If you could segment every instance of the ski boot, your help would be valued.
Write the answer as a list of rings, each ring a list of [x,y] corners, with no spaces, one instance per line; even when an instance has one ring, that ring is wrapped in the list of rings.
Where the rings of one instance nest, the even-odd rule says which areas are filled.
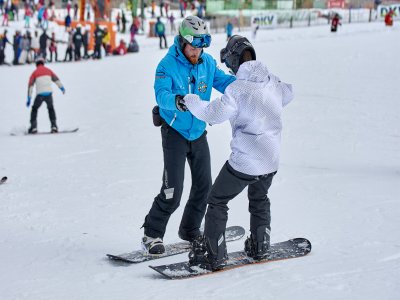
[[[142,239],[142,247],[145,252],[152,255],[159,255],[164,253],[165,252],[165,248],[163,242],[161,238],[153,238],[145,235]]]
[[[222,269],[226,264],[228,258],[227,254],[225,238],[225,234],[221,234],[219,239],[211,239],[204,236],[200,236],[192,242],[192,249],[189,253],[189,264],[192,266],[198,266],[204,269],[212,271],[216,271]]]
[[[260,260],[265,259],[269,256],[270,252],[270,231],[265,225],[257,227],[257,235],[252,234],[246,239],[245,244],[245,251],[247,255],[255,260]]]

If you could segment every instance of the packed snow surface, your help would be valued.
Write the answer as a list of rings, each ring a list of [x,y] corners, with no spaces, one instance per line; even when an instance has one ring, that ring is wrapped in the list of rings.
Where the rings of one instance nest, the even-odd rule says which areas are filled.
[[[108,57],[100,61],[48,64],[66,86],[65,96],[54,86],[54,101],[60,129],[80,128],[77,133],[60,135],[10,136],[12,130],[29,126],[30,111],[25,107],[28,78],[34,69],[33,65],[0,68],[0,176],[8,176],[8,182],[0,187],[0,299],[108,299],[312,299],[400,299],[400,138],[400,25],[385,29],[383,22],[372,23],[343,25],[336,34],[330,33],[328,25],[316,27],[259,31],[254,44],[258,59],[283,80],[294,85],[296,99],[284,109],[281,164],[269,193],[272,204],[272,243],[304,236],[312,242],[312,251],[307,257],[247,267],[194,279],[171,281],[164,279],[147,266],[187,260],[187,253],[136,265],[115,264],[106,258],[105,253],[117,254],[140,248],[143,220],[160,188],[163,164],[160,131],[152,125],[151,110],[155,103],[153,84],[156,65],[167,51],[158,49],[158,40],[139,36],[140,52],[122,57]],[[228,123],[207,128],[212,160],[213,179],[229,156],[230,127]],[[248,195],[244,192],[230,203],[228,225],[240,225],[249,230]],[[190,175],[188,167],[182,204],[170,219],[165,238],[165,243],[178,242],[177,231],[190,186]],[[219,50],[225,45],[225,34],[214,34],[212,46],[205,50],[219,60]],[[44,104],[39,112],[39,130],[46,131],[50,126],[46,109]],[[243,240],[227,244],[229,252],[243,249]],[[251,32],[241,32],[251,39]],[[12,60],[8,51],[6,60]]]

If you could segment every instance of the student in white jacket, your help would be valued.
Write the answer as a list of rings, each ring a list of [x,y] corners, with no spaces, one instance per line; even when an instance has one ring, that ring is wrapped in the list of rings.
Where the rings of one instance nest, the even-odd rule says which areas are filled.
[[[193,248],[189,255],[190,264],[217,271],[223,266],[227,258],[227,254],[224,234],[228,215],[228,208],[227,203],[248,186],[248,191],[251,235],[245,242],[245,250],[248,256],[256,260],[264,259],[269,254],[270,240],[270,202],[267,194],[278,168],[279,162],[282,121],[281,115],[283,107],[287,105],[293,98],[292,85],[283,82],[269,71],[263,63],[256,60],[255,50],[246,38],[236,35],[230,38],[226,47],[221,52],[221,59],[236,76],[237,80],[230,84],[222,97],[210,102],[201,100],[198,95],[189,94],[185,96],[184,101],[187,109],[195,116],[211,125],[221,123],[229,119],[232,127],[231,156],[223,167],[215,181],[207,201],[208,207],[205,219],[205,227],[204,236],[199,238],[192,244]]]

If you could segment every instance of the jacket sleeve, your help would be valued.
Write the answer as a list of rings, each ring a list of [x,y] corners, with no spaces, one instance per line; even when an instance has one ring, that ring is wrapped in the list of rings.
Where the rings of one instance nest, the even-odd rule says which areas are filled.
[[[221,98],[217,98],[210,102],[206,101],[202,101],[197,95],[190,94],[184,97],[185,104],[191,113],[197,118],[210,124],[211,125],[218,124],[230,119],[232,117],[237,113],[237,106],[235,100],[227,90]]]
[[[33,72],[30,77],[28,84],[28,96],[31,97],[32,97],[33,91],[33,87],[35,83],[36,77],[35,72]]]
[[[57,88],[62,88],[63,86],[57,75],[52,71],[51,72],[51,80],[59,87]]]
[[[234,76],[226,74],[218,67],[215,60],[213,60],[213,62],[215,66],[214,78],[213,83],[213,87],[220,92],[224,94],[225,90],[229,84],[230,84],[237,79]]]
[[[170,74],[166,70],[163,66],[161,61],[156,70],[155,80],[154,87],[157,104],[158,104],[160,108],[167,110],[177,110],[175,100],[176,95],[172,93],[172,78]]]
[[[270,80],[272,80],[277,87],[278,88],[281,90],[282,94],[282,106],[284,107],[292,101],[294,97],[292,84],[290,84],[283,82],[276,76],[271,73],[269,74]]]

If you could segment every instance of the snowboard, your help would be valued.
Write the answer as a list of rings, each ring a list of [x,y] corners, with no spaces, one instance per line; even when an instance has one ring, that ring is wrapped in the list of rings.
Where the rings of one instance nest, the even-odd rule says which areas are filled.
[[[189,252],[191,247],[190,243],[186,241],[179,242],[165,245],[165,253],[158,255],[154,255],[148,254],[143,250],[138,250],[131,252],[117,255],[107,254],[108,258],[113,260],[117,260],[129,263],[139,263],[151,260],[162,258],[179,254]],[[240,226],[232,226],[227,228],[226,227],[225,236],[227,242],[234,241],[241,239],[245,234],[245,229]]]
[[[266,263],[274,261],[282,260],[300,257],[304,256],[311,252],[311,245],[310,241],[304,238],[296,238],[284,242],[276,243],[271,245],[271,251],[268,257],[260,261],[252,260],[254,259],[248,257],[244,251],[240,251],[229,253],[227,264],[220,270],[216,271],[212,271],[196,266],[190,266],[188,261],[166,265],[154,266],[148,266],[168,279],[182,279],[217,273],[240,267],[249,266],[249,265]]]
[[[0,184],[2,184],[6,183],[6,182],[8,178],[9,177],[5,176],[0,179]]]
[[[59,131],[54,133],[52,132],[44,132],[30,133],[26,130],[25,130],[21,132],[12,132],[9,134],[13,136],[26,135],[45,135],[56,134],[73,133],[78,131],[80,129],[78,128],[73,128],[75,129],[71,129],[59,130]]]

